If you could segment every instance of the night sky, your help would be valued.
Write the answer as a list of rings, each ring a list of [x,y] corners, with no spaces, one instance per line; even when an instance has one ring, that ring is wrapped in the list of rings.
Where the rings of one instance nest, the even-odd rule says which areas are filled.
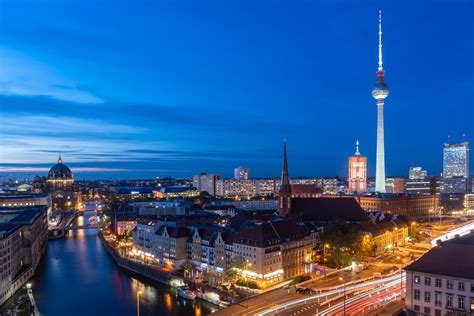
[[[378,10],[383,10],[383,46],[385,79],[391,90],[385,106],[386,175],[407,175],[410,164],[421,165],[432,175],[442,170],[442,146],[451,134],[451,141],[473,140],[474,74],[474,1],[401,1],[235,1],[227,0],[205,1],[39,1],[1,0],[0,5],[0,169],[6,175],[16,172],[44,175],[60,153],[78,178],[149,178],[160,176],[188,177],[197,172],[216,172],[228,177],[235,166],[249,166],[254,177],[279,176],[281,171],[282,139],[287,138],[290,176],[328,176],[345,175],[347,157],[355,152],[355,141],[359,138],[361,154],[368,156],[369,175],[375,174],[376,102],[370,94],[377,70]]]

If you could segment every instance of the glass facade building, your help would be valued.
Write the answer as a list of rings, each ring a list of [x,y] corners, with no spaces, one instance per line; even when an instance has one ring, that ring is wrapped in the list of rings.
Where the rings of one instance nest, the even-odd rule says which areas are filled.
[[[464,143],[445,144],[443,154],[443,178],[463,177],[469,177],[469,142],[462,142]]]

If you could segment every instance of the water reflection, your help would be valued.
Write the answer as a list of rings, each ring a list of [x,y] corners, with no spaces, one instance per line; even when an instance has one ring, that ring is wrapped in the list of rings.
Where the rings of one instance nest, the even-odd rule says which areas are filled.
[[[136,293],[141,290],[140,303],[140,315],[203,315],[208,313],[213,309],[213,305],[200,301],[190,301],[177,297],[174,290],[160,284],[156,284],[131,275],[119,268],[105,250],[97,236],[97,231],[92,229],[73,231],[66,239],[54,240],[49,242],[47,251],[39,267],[34,279],[34,292],[41,314],[50,316],[69,315],[136,315]],[[88,224],[88,213],[76,220],[76,225]]]

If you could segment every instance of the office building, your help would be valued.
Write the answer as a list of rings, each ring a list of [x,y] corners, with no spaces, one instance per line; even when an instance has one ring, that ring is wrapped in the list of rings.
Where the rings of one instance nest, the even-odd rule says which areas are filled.
[[[0,208],[20,208],[36,206],[45,206],[47,209],[48,219],[51,215],[52,207],[52,202],[51,195],[47,193],[19,193],[15,194],[0,194]]]
[[[472,185],[472,178],[468,177],[452,177],[448,178],[442,178],[441,181],[442,189],[442,193],[448,194],[453,193],[465,193],[469,192]]]
[[[458,143],[444,144],[443,157],[443,178],[465,177],[465,178],[469,177],[469,142]]]
[[[412,180],[422,180],[426,178],[427,176],[427,171],[422,169],[422,167],[410,167],[409,172],[409,179]]]
[[[223,180],[218,180],[217,185],[217,190],[216,195],[230,197],[253,197],[257,195],[257,191],[256,180],[252,180],[240,179],[239,180],[233,179],[227,179]]]
[[[390,194],[383,194],[385,195],[363,196],[354,197],[359,203],[362,208],[366,211],[380,211],[385,213],[401,215],[408,217],[407,218],[428,216],[431,211],[438,209],[438,195],[428,195],[414,196]]]
[[[237,180],[249,180],[250,178],[250,169],[246,167],[240,166],[234,169],[234,179]]]
[[[437,193],[436,188],[437,182],[435,177],[424,177],[426,178],[418,179],[409,179],[405,181],[405,193],[408,195],[429,195]]]
[[[206,192],[213,196],[217,195],[217,194],[221,189],[218,188],[218,183],[220,179],[221,181],[221,176],[217,174],[213,174],[202,173],[195,175],[193,177],[193,185],[198,191],[202,192]]]

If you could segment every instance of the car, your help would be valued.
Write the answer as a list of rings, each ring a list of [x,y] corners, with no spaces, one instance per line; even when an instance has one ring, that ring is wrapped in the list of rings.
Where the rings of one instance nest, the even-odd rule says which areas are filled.
[[[296,291],[297,293],[304,294],[310,294],[312,291],[312,289],[308,288],[297,288]]]

